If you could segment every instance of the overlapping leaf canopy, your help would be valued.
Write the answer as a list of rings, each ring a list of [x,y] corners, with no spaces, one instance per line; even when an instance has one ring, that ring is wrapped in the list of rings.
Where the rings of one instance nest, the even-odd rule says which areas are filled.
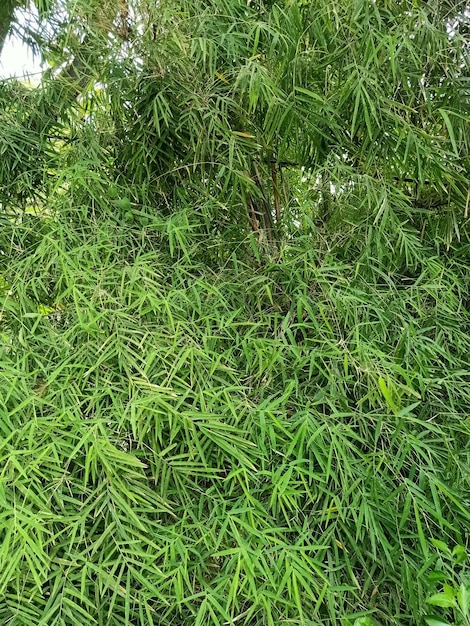
[[[38,87],[8,79],[0,82],[0,624],[15,626],[150,625],[215,626],[342,625],[468,624],[470,343],[469,213],[469,13],[465,2],[367,0],[257,2],[230,0],[36,0],[39,19],[23,20],[17,2],[0,4],[0,41],[9,28],[38,50],[50,65]]]
[[[466,218],[468,186],[468,10],[463,2],[273,2],[134,2],[111,0],[104,2],[60,2],[53,12],[44,12],[49,28],[40,27],[35,35],[46,57],[56,64],[34,98],[42,101],[41,116],[32,123],[38,141],[51,134],[51,122],[56,133],[96,131],[92,139],[106,155],[109,176],[132,186],[136,202],[164,202],[165,195],[176,193],[212,199],[215,218],[244,223],[247,201],[251,195],[264,197],[265,215],[282,203],[288,218],[291,195],[279,199],[272,178],[273,170],[313,172],[317,214],[330,219],[333,204],[339,217],[370,214],[385,225],[399,211],[420,228],[431,214],[448,240],[458,234]],[[364,197],[373,193],[373,202],[364,207]],[[36,140],[26,134],[25,143]]]

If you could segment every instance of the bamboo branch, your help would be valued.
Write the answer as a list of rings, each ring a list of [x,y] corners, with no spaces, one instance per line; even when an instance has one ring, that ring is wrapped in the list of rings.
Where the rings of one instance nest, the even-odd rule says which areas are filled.
[[[277,177],[277,169],[276,164],[272,162],[271,165],[271,169],[273,188],[274,199],[276,218],[276,222],[280,222],[281,215],[280,212],[280,203],[278,186]]]

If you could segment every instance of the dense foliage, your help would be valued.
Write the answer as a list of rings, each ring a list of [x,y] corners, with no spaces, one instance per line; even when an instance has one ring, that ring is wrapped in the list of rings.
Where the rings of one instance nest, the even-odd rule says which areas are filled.
[[[0,622],[14,626],[143,625],[425,625],[470,625],[470,578],[467,560],[470,522],[470,297],[468,217],[470,199],[468,10],[465,4],[441,0],[424,2],[294,0],[282,2],[106,0],[40,1],[38,21],[14,18],[19,1],[2,5],[0,33],[13,28],[51,64],[37,88],[11,79],[0,83],[0,222]]]

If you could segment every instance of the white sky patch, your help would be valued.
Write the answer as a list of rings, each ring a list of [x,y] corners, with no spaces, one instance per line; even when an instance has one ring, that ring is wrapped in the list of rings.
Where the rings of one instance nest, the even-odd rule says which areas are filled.
[[[34,58],[30,48],[16,37],[10,36],[5,43],[0,60],[0,78],[5,78],[14,77],[21,78],[26,75],[33,74],[41,74],[41,66],[39,57]]]
[[[43,69],[39,56],[34,55],[30,47],[26,44],[16,35],[10,34],[5,43],[0,58],[0,79],[15,77],[21,79],[26,76],[31,76],[33,83],[36,78],[38,83]],[[31,20],[37,20],[37,12],[33,10],[16,10],[16,17],[18,24],[26,25]]]

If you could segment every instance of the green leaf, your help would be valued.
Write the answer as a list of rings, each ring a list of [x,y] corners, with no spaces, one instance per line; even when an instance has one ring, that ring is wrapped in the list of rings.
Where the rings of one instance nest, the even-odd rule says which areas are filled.
[[[116,205],[123,211],[128,213],[131,209],[131,203],[129,199],[130,198],[125,197],[116,201]]]
[[[109,198],[114,200],[118,198],[119,193],[118,189],[115,185],[111,185],[108,189],[108,194]]]
[[[366,617],[361,617],[356,619],[353,626],[380,626],[379,621],[378,623],[375,619],[368,616],[364,616]]]
[[[447,111],[441,108],[440,107],[439,112],[443,118],[446,126],[453,149],[457,156],[459,152],[457,144],[454,133],[453,126]]]
[[[432,571],[427,575],[428,579],[432,582],[441,582],[445,581],[449,578],[448,575],[443,572],[439,570],[435,570],[433,571]]]
[[[455,595],[453,594],[449,595],[448,593],[437,593],[426,599],[426,603],[436,606],[447,608],[456,607]]]
[[[467,586],[463,583],[462,583],[457,593],[457,598],[458,604],[462,613],[466,617],[470,617],[470,586]]]
[[[426,622],[427,626],[453,626],[449,622],[445,621],[441,618],[432,616],[426,616],[425,615],[424,620]]]
[[[446,543],[441,540],[430,538],[431,543],[437,548],[441,551],[446,553],[449,554],[450,550]]]
[[[249,233],[249,240],[251,248],[255,257],[258,262],[261,262],[261,260],[259,248],[258,243],[253,233]]]
[[[453,558],[454,556],[454,560],[457,564],[461,564],[467,560],[467,551],[465,547],[466,546],[458,545],[453,548],[452,553]]]
[[[394,413],[398,413],[398,408],[394,400],[389,386],[385,380],[379,376],[378,381],[379,388],[389,407]]]

